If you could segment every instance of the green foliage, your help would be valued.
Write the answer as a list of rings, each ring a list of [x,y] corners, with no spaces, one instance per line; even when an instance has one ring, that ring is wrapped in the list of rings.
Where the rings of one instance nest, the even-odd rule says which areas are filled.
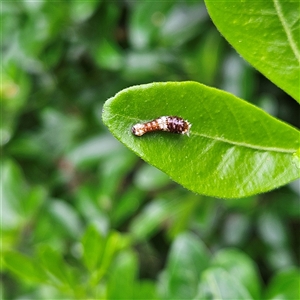
[[[127,239],[119,234],[112,232],[109,236],[103,237],[95,228],[91,226],[87,228],[80,245],[82,249],[80,256],[80,263],[76,268],[65,261],[59,253],[47,245],[43,245],[38,248],[38,252],[35,259],[10,251],[4,252],[4,263],[7,268],[25,280],[33,284],[48,285],[55,287],[56,292],[52,295],[65,295],[76,299],[80,299],[88,297],[95,297],[116,292],[121,290],[111,287],[115,284],[116,278],[112,274],[116,271],[113,266],[115,262],[119,272],[127,273],[128,269],[136,268],[136,261],[129,261],[127,265],[122,265],[122,259],[127,252],[124,250],[118,258],[121,249],[125,249],[128,245]],[[104,276],[108,278],[107,290],[98,285],[99,281],[103,279]],[[124,276],[117,279],[120,284],[120,279],[124,280]]]
[[[127,87],[153,82],[170,81],[196,81],[228,91],[240,98],[249,100],[272,115],[296,127],[299,123],[297,103],[242,60],[226,42],[212,24],[202,0],[160,2],[132,1],[4,1],[1,5],[2,68],[0,133],[1,141],[1,274],[0,299],[172,299],[176,298],[197,299],[299,299],[299,184],[293,182],[271,192],[246,198],[221,200],[192,193],[173,182],[167,174],[146,163],[111,135],[102,122],[101,115],[105,100]],[[193,140],[193,136],[180,136],[164,133],[157,133],[139,138],[129,135],[131,125],[141,119],[137,116],[123,129],[124,135],[140,145],[146,140],[156,143],[161,139],[171,143]],[[244,104],[271,122],[276,130],[284,136],[275,135],[273,142],[294,150],[293,141],[285,143],[296,131],[289,126],[271,117],[249,104]],[[148,110],[161,114],[160,107],[152,105],[144,108],[142,120],[149,120]],[[295,166],[299,165],[299,150],[290,155]],[[245,102],[216,90],[221,96],[229,97],[236,104]],[[205,128],[205,123],[197,125],[193,118],[192,130]],[[161,96],[169,102],[173,99],[162,93],[152,101],[158,102]],[[261,146],[271,140],[255,139]],[[122,122],[129,122],[125,117],[117,117]],[[203,87],[204,94],[210,92],[209,88]],[[139,108],[144,106],[141,94]],[[205,117],[206,112],[202,110],[199,116]],[[154,153],[163,152],[157,146]],[[180,95],[172,93],[174,100]],[[290,161],[285,167],[291,167]]]
[[[202,194],[220,197],[242,197],[266,191],[298,178],[299,170],[294,164],[292,155],[300,145],[300,136],[297,130],[273,118],[262,111],[230,94],[210,88],[197,83],[188,82],[184,83],[157,83],[138,86],[124,90],[106,102],[103,110],[103,121],[117,138],[142,158],[166,173],[174,180],[193,191]],[[178,115],[189,121],[192,125],[190,136],[179,136],[161,133],[148,134],[142,137],[137,137],[132,134],[131,128],[134,124],[165,115]]]
[[[213,257],[196,235],[189,233],[183,233],[177,236],[172,245],[165,268],[161,272],[157,288],[153,282],[144,280],[138,282],[138,265],[137,256],[124,245],[124,240],[119,234],[117,239],[113,238],[114,247],[110,247],[112,237],[103,238],[94,227],[89,227],[84,236],[82,244],[83,250],[80,261],[84,264],[75,268],[70,266],[57,252],[47,246],[40,248],[36,261],[17,253],[9,252],[5,253],[5,266],[29,282],[44,285],[48,284],[56,288],[60,295],[67,295],[76,299],[83,297],[97,297],[111,299],[139,299],[145,297],[149,299],[210,299],[211,297],[219,299],[259,299],[261,295],[261,283],[254,263],[247,255],[236,249],[229,249],[217,251]],[[299,273],[292,269],[279,274],[271,282],[267,290],[268,298],[273,299],[279,290],[283,296],[296,298],[299,279]],[[86,247],[89,243],[94,243],[94,239],[99,242],[97,246],[99,250],[99,257],[95,259],[94,247]],[[100,272],[107,284],[103,285],[98,285]],[[87,260],[89,254],[94,257]],[[118,248],[118,253],[114,251]],[[105,256],[105,252],[110,254]],[[284,286],[281,290],[280,285]]]

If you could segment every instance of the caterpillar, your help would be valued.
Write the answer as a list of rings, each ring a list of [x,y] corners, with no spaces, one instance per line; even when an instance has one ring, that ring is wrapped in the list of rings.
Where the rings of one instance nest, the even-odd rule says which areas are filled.
[[[174,116],[163,116],[148,122],[135,124],[132,128],[132,133],[136,136],[141,136],[148,132],[159,131],[163,131],[180,134],[186,134],[189,136],[190,129],[192,125],[192,124],[180,117]]]

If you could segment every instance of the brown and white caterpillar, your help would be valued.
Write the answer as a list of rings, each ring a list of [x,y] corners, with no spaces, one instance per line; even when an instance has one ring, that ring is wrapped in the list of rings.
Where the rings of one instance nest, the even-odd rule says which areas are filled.
[[[139,123],[135,124],[132,128],[132,133],[136,136],[141,136],[148,132],[159,131],[164,131],[168,132],[181,134],[185,134],[189,135],[190,129],[192,124],[180,117],[174,116],[163,116],[148,122],[144,123]]]

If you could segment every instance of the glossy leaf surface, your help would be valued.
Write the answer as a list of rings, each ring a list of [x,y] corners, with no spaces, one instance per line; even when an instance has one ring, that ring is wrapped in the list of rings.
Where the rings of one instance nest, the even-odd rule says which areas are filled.
[[[185,187],[195,192],[212,196],[234,198],[264,192],[285,184],[299,177],[299,168],[294,164],[293,155],[299,146],[299,132],[292,127],[272,117],[260,109],[228,93],[221,91],[193,82],[184,82],[178,83],[169,82],[142,85],[129,88],[122,91],[105,103],[103,110],[103,120],[114,136],[143,159],[168,174],[171,178]],[[136,123],[143,122],[162,116],[175,116],[179,116],[191,122],[192,126],[190,136],[163,132],[148,133],[141,137],[134,136],[131,131],[131,127]]]
[[[253,1],[249,0],[241,1],[224,1],[206,0],[206,6],[211,17],[216,26],[222,34],[247,61],[261,72],[268,78],[299,102],[300,100],[300,43],[300,26],[299,1],[284,1],[280,0],[266,1]]]

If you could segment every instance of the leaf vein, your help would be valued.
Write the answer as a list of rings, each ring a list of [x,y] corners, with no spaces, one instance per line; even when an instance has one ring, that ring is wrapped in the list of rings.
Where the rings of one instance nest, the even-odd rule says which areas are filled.
[[[215,140],[218,141],[242,147],[250,148],[255,150],[268,151],[276,152],[289,153],[293,153],[297,150],[295,149],[286,149],[274,147],[262,146],[257,145],[253,145],[243,142],[239,142],[230,140],[220,137],[214,137],[206,135],[202,133],[191,132],[191,135],[193,135],[202,137]]]
[[[283,27],[292,50],[293,51],[295,56],[298,60],[299,63],[300,61],[300,52],[298,48],[297,47],[296,41],[294,41],[294,39],[290,30],[289,26],[286,21],[280,5],[279,0],[273,0],[275,9],[277,13],[279,19]]]

